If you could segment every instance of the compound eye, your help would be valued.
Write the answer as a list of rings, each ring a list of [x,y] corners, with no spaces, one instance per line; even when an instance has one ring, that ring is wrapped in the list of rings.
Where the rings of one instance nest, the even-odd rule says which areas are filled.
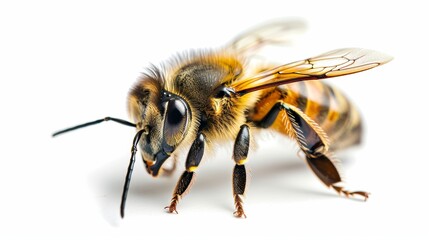
[[[171,146],[175,146],[183,139],[188,123],[188,109],[186,104],[180,99],[175,99],[173,98],[168,101],[166,110],[164,126],[164,137],[167,144]]]
[[[186,114],[186,108],[184,104],[181,100],[175,99],[168,101],[167,114],[167,123],[172,127],[179,125],[180,125],[181,122],[185,120]]]

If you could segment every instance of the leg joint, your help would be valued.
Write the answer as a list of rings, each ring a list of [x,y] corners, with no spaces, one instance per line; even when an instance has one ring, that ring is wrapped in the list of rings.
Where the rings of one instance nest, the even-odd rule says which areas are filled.
[[[277,117],[280,111],[285,108],[285,105],[281,102],[277,102],[270,110],[265,117],[261,120],[257,122],[256,121],[256,126],[260,127],[261,128],[268,128],[273,124]]]

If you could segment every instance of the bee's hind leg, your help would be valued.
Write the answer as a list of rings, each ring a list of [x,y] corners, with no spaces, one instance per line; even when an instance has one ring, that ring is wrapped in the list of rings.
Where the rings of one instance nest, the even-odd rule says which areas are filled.
[[[343,194],[347,197],[357,195],[363,196],[365,201],[369,197],[369,193],[362,191],[355,191],[351,192],[346,190],[341,186],[337,185],[342,181],[337,169],[330,159],[324,154],[317,154],[315,155],[306,153],[306,159],[308,164],[313,171],[316,175],[323,183],[329,187],[331,187],[336,190],[339,194]]]
[[[331,160],[328,153],[329,142],[327,137],[323,130],[312,120],[297,108],[281,101],[276,103],[262,120],[256,123],[257,126],[263,128],[269,128],[276,120],[279,114],[285,112],[290,124],[291,137],[295,139],[299,146],[306,156],[307,163],[319,179],[326,185],[333,188],[339,193],[347,196],[359,195],[367,199],[369,194],[363,191],[355,191],[351,192],[338,185],[343,182],[337,169],[337,168]]]
[[[370,194],[363,191],[348,191],[339,185],[342,181],[342,180],[337,168],[329,157],[328,146],[329,142],[323,130],[313,121],[300,110],[296,107],[285,104],[282,104],[283,107],[291,124],[291,128],[294,132],[296,141],[306,156],[307,163],[319,179],[326,185],[336,190],[339,194],[343,194],[347,197],[355,195],[360,195],[366,200]]]

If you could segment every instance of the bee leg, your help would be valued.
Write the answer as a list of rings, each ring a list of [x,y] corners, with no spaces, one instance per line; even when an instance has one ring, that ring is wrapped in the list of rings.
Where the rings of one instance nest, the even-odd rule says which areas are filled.
[[[186,169],[179,179],[176,186],[169,206],[165,207],[169,213],[178,213],[176,209],[178,203],[181,198],[189,191],[195,177],[195,171],[199,164],[202,158],[204,151],[205,142],[205,138],[203,134],[199,133],[197,137],[194,141],[187,156],[186,163]]]
[[[364,198],[365,202],[369,196],[369,193],[362,191],[354,191],[352,192],[344,189],[344,187],[338,185],[342,181],[337,169],[330,159],[324,154],[315,154],[317,155],[310,154],[306,154],[307,163],[316,175],[326,186],[331,187],[340,194],[344,194],[347,197],[358,195],[362,196]]]
[[[246,218],[243,207],[243,202],[242,198],[245,192],[246,184],[246,170],[244,165],[247,161],[247,157],[249,148],[250,136],[249,127],[245,124],[241,126],[241,127],[237,137],[235,141],[233,153],[233,158],[236,163],[233,172],[233,196],[235,205],[235,209],[234,216],[239,218],[243,217]]]
[[[359,191],[350,192],[337,185],[342,182],[342,180],[336,167],[328,156],[329,156],[328,149],[328,143],[326,135],[320,127],[300,110],[292,106],[285,104],[281,104],[286,112],[296,139],[300,147],[306,156],[307,163],[319,179],[326,185],[336,190],[339,194],[343,194],[347,197],[355,195],[359,195],[367,199],[369,194],[367,192]]]
[[[284,110],[283,103],[281,102],[277,102],[264,117],[261,121],[259,121],[255,122],[256,126],[262,128],[269,128],[274,122],[281,111]]]

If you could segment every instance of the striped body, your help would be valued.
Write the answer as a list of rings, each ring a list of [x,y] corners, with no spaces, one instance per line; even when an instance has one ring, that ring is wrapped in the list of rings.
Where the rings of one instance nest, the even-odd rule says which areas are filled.
[[[298,108],[320,126],[326,133],[331,143],[330,149],[341,149],[359,143],[361,138],[361,121],[359,113],[355,107],[350,102],[339,90],[321,81],[304,81],[280,86],[263,90],[260,96],[260,100],[256,103],[254,108],[249,115],[249,121],[256,122],[262,120],[274,105],[276,102],[283,102],[294,106]],[[273,124],[270,128],[287,135],[293,138],[292,131],[285,112],[281,112]]]

